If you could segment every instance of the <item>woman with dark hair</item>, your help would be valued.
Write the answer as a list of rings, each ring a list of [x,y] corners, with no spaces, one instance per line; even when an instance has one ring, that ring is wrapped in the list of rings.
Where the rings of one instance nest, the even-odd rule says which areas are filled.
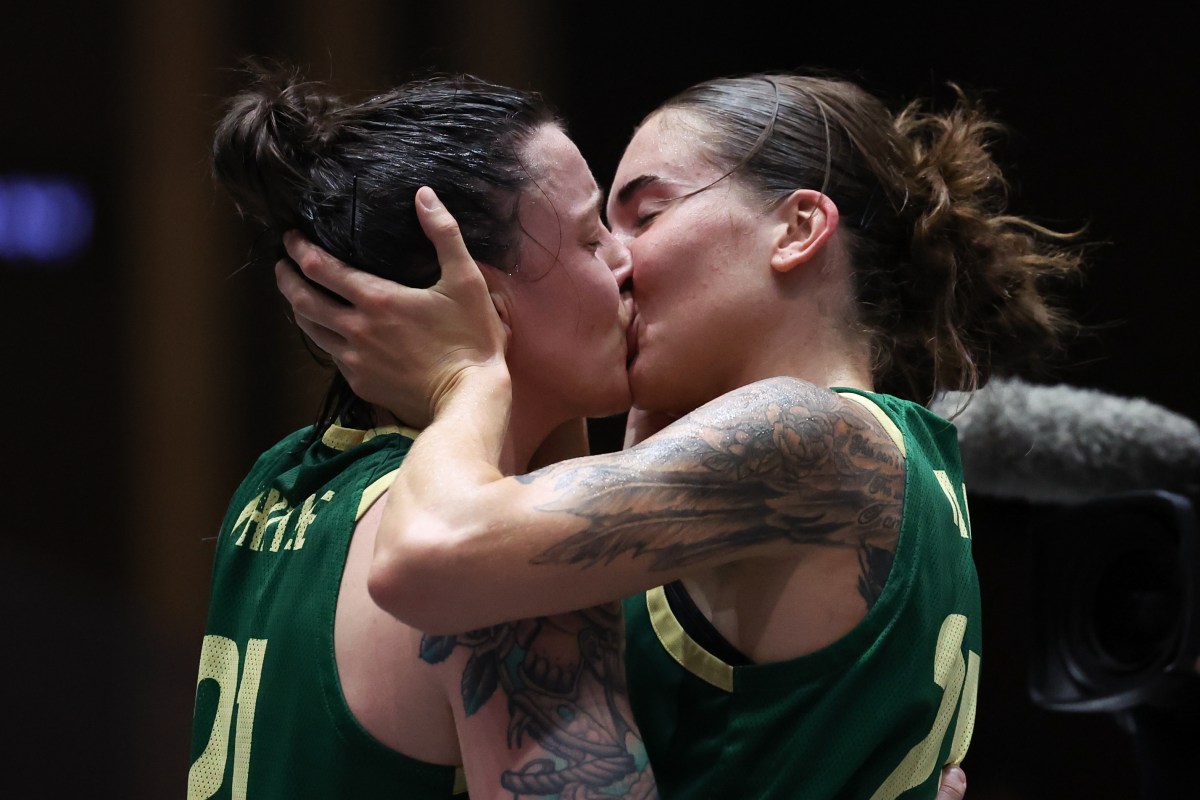
[[[650,797],[654,791],[623,683],[620,605],[616,603],[441,636],[427,636],[380,610],[368,595],[367,577],[389,484],[417,436],[418,418],[399,418],[353,394],[343,377],[354,361],[341,358],[317,424],[294,433],[263,454],[236,491],[216,542],[212,592],[196,692],[188,797],[449,798],[456,789],[456,765],[463,764],[473,797]],[[458,220],[466,243],[485,263],[492,295],[506,313],[513,408],[493,455],[510,475],[527,471],[553,449],[581,439],[583,416],[619,412],[630,403],[624,363],[629,310],[617,290],[629,269],[628,251],[600,222],[601,194],[584,160],[540,97],[466,76],[418,80],[362,102],[347,102],[289,70],[254,68],[252,84],[233,99],[215,134],[215,174],[242,214],[265,226],[277,246],[284,231],[296,230],[379,282],[425,288],[439,280],[438,256],[419,224],[414,203],[431,203],[433,186]]]
[[[385,608],[422,629],[454,630],[625,597],[631,701],[664,797],[859,798],[932,797],[940,765],[961,761],[971,738],[981,654],[980,605],[965,491],[954,426],[924,407],[943,390],[974,390],[996,373],[1026,368],[1038,353],[1055,348],[1072,326],[1046,296],[1049,281],[1076,276],[1081,262],[1072,238],[1006,212],[1006,183],[988,148],[999,126],[963,96],[946,114],[910,105],[895,113],[858,85],[828,77],[764,74],[701,83],[670,100],[642,121],[617,168],[607,218],[633,257],[629,372],[635,405],[625,451],[562,462],[523,476],[505,477],[494,456],[510,404],[502,325],[483,300],[485,288],[444,211],[432,211],[434,240],[454,256],[441,262],[455,283],[436,294],[378,285],[299,239],[288,250],[306,276],[350,301],[335,308],[281,261],[276,276],[302,327],[334,357],[355,360],[354,387],[403,418],[432,419],[393,484],[371,569],[370,593]],[[453,325],[431,301],[448,295],[462,303]],[[409,333],[438,325],[420,340]]]

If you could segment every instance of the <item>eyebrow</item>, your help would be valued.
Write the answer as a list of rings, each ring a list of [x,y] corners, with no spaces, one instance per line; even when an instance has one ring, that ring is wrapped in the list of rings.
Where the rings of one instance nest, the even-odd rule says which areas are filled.
[[[606,195],[602,189],[597,188],[593,193],[586,208],[589,218],[593,213],[598,215],[603,213],[606,199]]]
[[[596,188],[587,201],[575,207],[566,213],[565,219],[570,219],[574,224],[585,225],[598,216],[603,220],[604,207],[606,196],[602,189]]]
[[[625,183],[616,194],[616,198],[619,205],[624,205],[630,200],[632,196],[645,187],[661,182],[661,180],[657,175],[643,174]]]

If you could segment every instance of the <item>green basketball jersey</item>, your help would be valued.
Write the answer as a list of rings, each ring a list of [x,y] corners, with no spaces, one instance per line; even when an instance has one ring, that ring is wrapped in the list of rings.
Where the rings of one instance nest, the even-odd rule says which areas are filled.
[[[197,681],[188,798],[400,798],[445,800],[453,796],[456,768],[417,761],[390,750],[363,729],[350,712],[342,693],[334,653],[334,617],[342,574],[353,530],[362,512],[386,489],[412,442],[398,428],[359,431],[333,427],[318,441],[305,444],[309,429],[296,432],[262,455],[233,497],[217,541],[210,607]]]
[[[839,389],[871,411],[897,442],[906,460],[906,483],[900,535],[891,572],[882,593],[863,621],[843,638],[818,652],[784,662],[733,666],[703,647],[683,629],[662,588],[626,600],[627,668],[631,701],[663,800],[751,798],[879,800],[934,797],[943,763],[961,761],[972,734],[981,652],[979,586],[972,555],[966,498],[954,426],[920,406],[889,396]]]

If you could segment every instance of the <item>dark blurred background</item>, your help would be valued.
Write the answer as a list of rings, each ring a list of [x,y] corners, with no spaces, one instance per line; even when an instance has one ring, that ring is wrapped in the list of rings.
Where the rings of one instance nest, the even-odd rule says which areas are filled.
[[[259,452],[312,417],[325,382],[288,324],[267,264],[247,262],[254,236],[209,179],[208,148],[222,99],[238,88],[233,68],[241,55],[262,54],[293,61],[348,92],[382,89],[426,69],[460,70],[544,92],[559,106],[602,185],[610,179],[632,126],[668,95],[698,80],[725,74],[818,66],[840,70],[890,98],[947,97],[947,80],[978,93],[1013,132],[998,152],[1013,181],[1013,209],[1061,229],[1087,225],[1098,243],[1087,281],[1064,298],[1096,332],[1078,343],[1055,380],[1151,401],[1195,419],[1200,413],[1195,390],[1197,265],[1190,244],[1197,214],[1195,45],[1180,12],[1147,4],[1055,11],[1048,3],[938,4],[654,3],[465,0],[436,4],[378,0],[117,0],[7,3],[0,28],[0,307],[9,362],[3,400],[12,445],[0,525],[8,639],[3,680],[7,716],[5,796],[163,798],[185,793],[191,708],[215,534],[229,494]],[[971,800],[1134,797],[1137,771],[1126,738],[1107,717],[1054,714],[1032,707],[1024,688],[1029,629],[1038,612],[1028,603],[1028,506],[973,497],[974,540],[984,586],[987,635],[976,735],[967,762]],[[595,424],[597,446],[611,449],[618,419]]]

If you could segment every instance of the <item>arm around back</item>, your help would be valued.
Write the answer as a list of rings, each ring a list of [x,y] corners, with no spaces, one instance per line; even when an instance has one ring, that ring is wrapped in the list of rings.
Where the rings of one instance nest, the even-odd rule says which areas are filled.
[[[858,547],[865,541],[893,548],[903,494],[904,467],[894,442],[867,411],[829,391],[792,378],[773,378],[734,391],[687,415],[630,450],[566,461],[524,476],[503,477],[496,466],[496,449],[488,449],[500,423],[482,399],[503,392],[482,373],[472,377],[416,442],[394,483],[381,526],[371,578],[372,597],[390,612],[423,631],[454,631],[596,605],[735,561],[758,557],[796,558],[831,547]]]

